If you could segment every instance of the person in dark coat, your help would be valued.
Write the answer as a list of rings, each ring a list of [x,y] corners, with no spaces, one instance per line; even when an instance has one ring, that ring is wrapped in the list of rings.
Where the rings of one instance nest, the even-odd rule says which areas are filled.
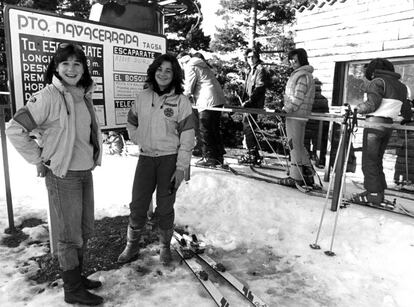
[[[250,49],[246,49],[245,54],[245,59],[250,68],[245,81],[244,92],[242,102],[242,106],[245,108],[255,108],[262,109],[264,106],[268,75],[266,70],[263,65],[263,63],[260,59],[260,55],[258,51]],[[254,136],[255,121],[257,121],[257,114],[253,114],[243,113],[243,131],[248,152],[240,158],[238,162],[242,164],[261,164],[261,158],[258,151],[259,147],[255,135]]]
[[[378,58],[371,61],[368,65],[365,72],[365,77],[371,81],[366,91],[367,96],[367,100],[357,105],[357,112],[366,116],[366,123],[392,124],[394,120],[400,120],[399,114],[406,120],[412,119],[412,112],[407,97],[407,87],[399,80],[402,76],[395,72],[393,64],[387,60],[382,58]],[[385,176],[383,170],[383,156],[392,133],[392,129],[386,127],[376,126],[371,127],[366,127],[363,132],[362,169],[364,176],[364,187],[367,191],[353,195],[354,202],[367,202],[379,205],[384,199],[384,191],[387,187]]]

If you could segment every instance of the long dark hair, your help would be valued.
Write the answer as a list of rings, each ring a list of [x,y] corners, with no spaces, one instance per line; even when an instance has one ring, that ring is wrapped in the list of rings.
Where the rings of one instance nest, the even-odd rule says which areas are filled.
[[[302,48],[292,49],[288,54],[288,59],[291,60],[295,54],[297,56],[300,66],[309,65],[308,58],[308,56],[306,50]]]
[[[73,56],[77,58],[81,62],[83,66],[84,72],[82,76],[77,85],[82,87],[87,88],[93,84],[93,81],[90,75],[87,63],[87,59],[85,54],[81,46],[75,44],[69,43],[61,43],[58,48],[50,63],[49,64],[45,73],[45,80],[46,84],[52,83],[53,76],[56,76],[60,80],[62,80],[56,70],[58,66],[61,62],[66,61],[69,57]]]
[[[151,85],[156,92],[160,92],[159,87],[155,79],[155,74],[157,70],[162,64],[164,62],[170,62],[172,66],[173,78],[167,90],[171,90],[174,86],[176,94],[181,94],[184,92],[183,83],[183,75],[181,67],[176,57],[170,54],[162,54],[153,61],[148,68],[147,73],[148,78],[147,83]]]

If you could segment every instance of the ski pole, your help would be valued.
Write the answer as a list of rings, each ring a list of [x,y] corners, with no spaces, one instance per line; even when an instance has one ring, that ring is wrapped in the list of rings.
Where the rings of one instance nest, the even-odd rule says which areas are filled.
[[[255,139],[260,151],[263,151],[261,147],[258,139],[256,135],[252,124],[250,119],[254,120],[253,116],[249,113],[248,114],[247,120],[249,124],[249,125]]]
[[[408,161],[408,134],[407,130],[404,130],[405,136],[405,162],[406,178],[406,183],[409,183],[409,178]]]
[[[356,121],[357,108],[354,109],[353,118],[350,127],[349,131],[347,131],[348,144],[345,158],[342,170],[345,171],[341,179],[339,198],[338,202],[341,204],[343,195],[342,196],[344,184],[346,176],[346,168],[349,158],[351,145],[352,143],[350,138],[352,133],[352,135],[354,135],[353,131]],[[339,214],[339,207],[336,212],[334,225],[333,229],[331,242],[329,251],[325,251],[325,254],[329,256],[334,256],[335,254],[332,250],[333,244],[334,242],[337,225]]]
[[[286,143],[287,139],[286,133],[283,126],[282,119],[279,115],[276,115],[276,118],[279,122],[278,126],[280,131],[281,131],[282,137],[285,141]],[[286,164],[286,168],[288,171],[289,173],[289,163],[286,151],[285,145],[283,143],[283,149],[285,157]]]
[[[315,241],[313,244],[309,244],[312,249],[320,249],[320,247],[318,244],[320,233],[324,219],[325,214],[328,203],[332,185],[334,181],[332,178],[336,176],[336,172],[334,171],[331,179],[328,186],[327,193],[325,200],[319,225]],[[340,148],[342,145],[345,133],[346,127],[345,128],[343,124],[342,127],[338,148]],[[334,161],[333,169],[336,170],[337,162],[338,164],[339,155],[337,154]]]
[[[265,141],[268,145],[272,151],[276,156],[276,157],[280,162],[280,157],[279,159],[278,155],[271,144],[270,143],[264,132],[260,127],[257,122],[251,114],[249,112],[249,115],[252,121],[255,125],[256,127],[263,137]],[[287,168],[288,170],[288,166],[287,164]]]

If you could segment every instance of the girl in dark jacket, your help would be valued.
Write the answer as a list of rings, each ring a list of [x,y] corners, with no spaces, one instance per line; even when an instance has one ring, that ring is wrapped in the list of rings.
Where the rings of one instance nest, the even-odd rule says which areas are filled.
[[[371,81],[366,92],[367,96],[367,100],[357,105],[358,113],[366,115],[366,123],[379,123],[392,124],[394,120],[398,120],[400,115],[406,120],[410,120],[412,116],[411,108],[407,99],[407,87],[399,80],[401,76],[397,73],[395,73],[393,64],[389,61],[380,57],[371,61],[368,65],[365,72],[365,77]],[[363,135],[362,168],[364,176],[364,186],[366,190],[362,193],[353,196],[355,202],[368,202],[379,205],[384,199],[384,191],[387,187],[385,176],[383,170],[383,156],[393,129],[378,126],[364,128]]]

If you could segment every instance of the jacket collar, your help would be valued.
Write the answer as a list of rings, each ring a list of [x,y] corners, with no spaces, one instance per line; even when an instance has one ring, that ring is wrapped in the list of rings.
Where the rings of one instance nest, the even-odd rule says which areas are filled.
[[[52,84],[63,94],[68,91],[67,89],[60,79],[55,76],[53,76],[52,80]],[[84,96],[89,99],[92,99],[92,94],[96,86],[94,82],[93,84],[86,89],[84,93]]]
[[[383,76],[387,76],[392,77],[398,79],[402,78],[400,77],[402,76],[398,73],[385,70],[376,69],[374,72],[374,78],[377,78]]]

